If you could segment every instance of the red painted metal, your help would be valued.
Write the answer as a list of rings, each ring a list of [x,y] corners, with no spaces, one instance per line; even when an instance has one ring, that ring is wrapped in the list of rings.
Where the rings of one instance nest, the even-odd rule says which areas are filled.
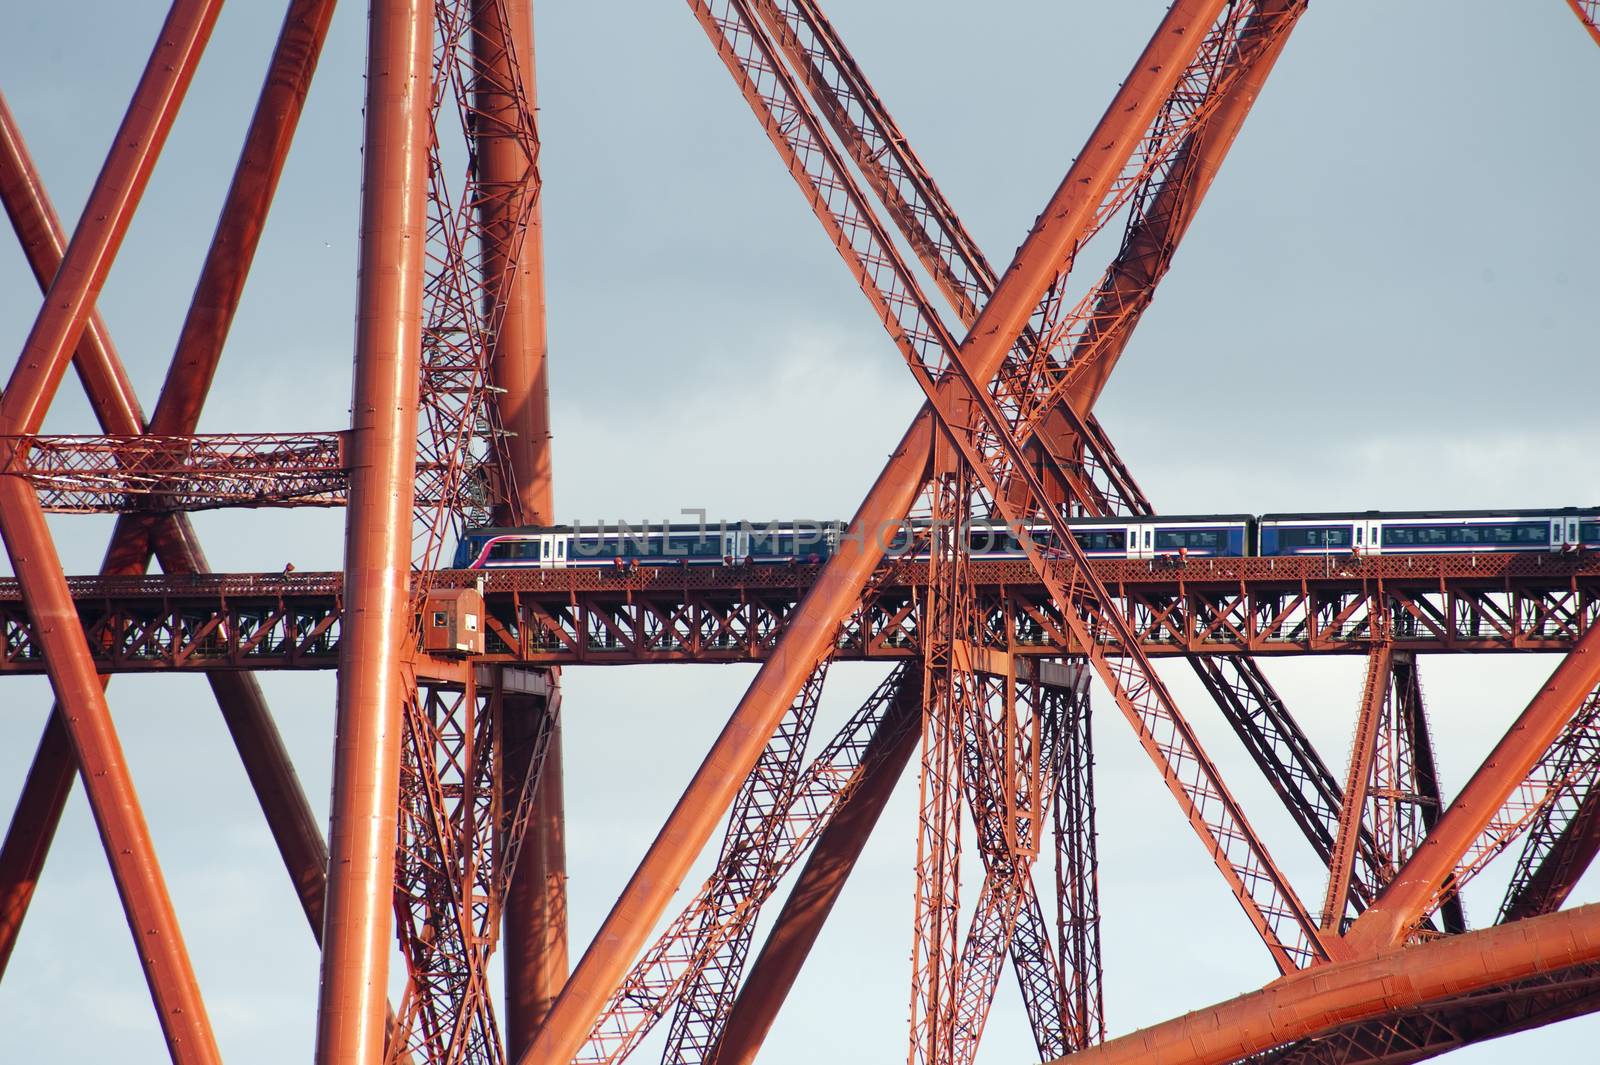
[[[1500,915],[1502,923],[1558,910],[1600,850],[1600,760],[1600,734],[1595,726],[1600,719],[1600,691],[1592,693],[1559,742],[1547,755],[1551,778],[1567,781],[1551,801],[1543,804],[1528,831],[1526,841],[1508,887]]]
[[[1388,699],[1393,650],[1384,633],[1379,633],[1370,654],[1348,770],[1343,790],[1338,831],[1329,861],[1329,875],[1320,922],[1324,930],[1339,932],[1352,891],[1357,844],[1363,825],[1378,744],[1380,722]]]
[[[1062,387],[1056,362],[1032,358],[1026,378],[989,393],[990,366],[971,367],[973,337],[979,352],[1005,341],[993,354],[996,371],[1017,336],[985,329],[992,311],[1020,331],[1027,323],[1027,310],[992,296],[961,351],[924,297],[887,235],[868,211],[836,151],[823,139],[815,119],[801,106],[790,78],[773,64],[773,49],[735,2],[736,20],[702,20],[782,156],[902,353],[945,430],[976,475],[984,493],[1008,523],[1051,522],[1054,542],[1068,552],[1064,565],[1047,567],[1037,545],[1025,537],[1022,545],[1060,609],[1064,622],[1114,693],[1229,885],[1282,967],[1324,955],[1317,931],[1291,887],[1266,853],[1148,663],[1130,646],[1131,660],[1111,667],[1080,613],[1086,604],[1107,604],[1105,589],[1079,582],[1093,577],[1043,479],[1065,486],[1068,499],[1088,500],[1096,492],[1076,468],[1065,468],[1054,454],[1044,453],[1045,470],[1036,469],[1025,448],[1037,412],[1063,408],[1053,400]],[[1088,227],[1105,218],[1181,140],[1178,132],[1160,126],[1148,141],[1143,123],[1124,134],[1130,152],[1139,147],[1128,174],[1107,173],[1105,183],[1080,199],[1081,188],[1066,188],[1054,220]],[[1225,55],[1237,32],[1238,12],[1233,10],[1206,34],[1188,26],[1193,55]],[[1054,300],[1047,298],[1070,263],[1066,247],[1055,273],[1039,276],[1031,299],[1045,298],[1041,331],[1055,331]],[[1094,626],[1126,633],[1127,621],[1114,611],[1092,610]],[[1037,227],[1017,255],[1022,276],[1027,276],[1031,244],[1047,226]],[[1177,85],[1194,67],[1171,67],[1167,88]],[[1215,21],[1221,7],[1210,10],[1205,26]],[[1168,15],[1194,16],[1176,5]],[[1151,100],[1152,118],[1162,99]]]
[[[885,716],[861,753],[856,783],[839,800],[837,812],[822,830],[739,993],[711,1059],[711,1065],[751,1065],[853,869],[890,796],[918,744],[920,733],[914,724],[921,705],[919,672],[901,671],[898,689],[892,692]]]
[[[14,477],[0,477],[0,529],[35,619],[52,684],[78,760],[95,817],[145,970],[169,1049],[176,1062],[218,1061],[216,1044],[104,698],[102,683],[96,676],[38,500],[26,483]],[[94,302],[197,65],[220,5],[214,2],[176,0],[112,148],[86,204],[82,222],[70,242],[0,402],[0,433],[36,433],[85,328]]]
[[[66,241],[59,221],[4,96],[0,94],[0,198],[16,232],[31,269],[42,290],[48,290],[66,252]],[[131,422],[122,417],[125,411],[139,409],[133,388],[114,353],[107,328],[97,312],[92,310],[72,361],[98,419],[107,432],[133,434],[143,431],[142,421]]]
[[[76,767],[71,740],[59,714],[52,711],[38,746],[0,852],[0,979],[3,977],[68,798]]]
[[[320,939],[326,847],[257,683],[246,674],[212,674],[209,680],[315,935]],[[0,970],[10,953],[77,769],[58,714],[52,713],[0,856]],[[5,152],[0,161],[0,189],[42,289],[47,286],[59,266],[66,241],[18,129],[0,99],[0,126]],[[75,356],[94,412],[107,432],[137,433],[145,421],[104,325],[92,314]],[[161,520],[162,530],[155,540],[165,573],[173,575],[207,569],[186,517],[173,514]],[[132,557],[125,545],[150,522],[118,524],[102,573],[142,573],[149,559]]]
[[[1369,559],[1348,570],[1328,572],[1318,560],[1252,559],[1217,562],[1214,580],[1190,583],[1183,571],[1143,562],[1096,561],[1090,567],[1135,629],[1134,637],[1145,656],[1227,660],[1243,652],[1264,656],[1367,654],[1372,617],[1394,610],[1429,621],[1395,640],[1396,651],[1437,654],[1565,653],[1600,621],[1600,556],[1545,565],[1525,556],[1480,557],[1478,571],[1458,556]],[[763,661],[770,656],[818,573],[818,567],[734,567],[682,571],[502,570],[486,575],[488,659],[531,666]],[[338,663],[345,580],[332,573],[208,574],[180,570],[176,576],[72,577],[68,583],[100,671],[331,669]],[[915,613],[926,565],[900,562],[878,570],[832,636],[832,658],[857,660],[903,660],[917,656],[919,641]],[[977,604],[994,626],[1012,628],[1013,654],[1050,659],[1082,650],[1027,563],[973,562]],[[42,673],[37,640],[16,582],[0,578],[0,673]],[[1337,820],[1338,785],[1327,799],[1307,780],[1307,816]],[[480,572],[437,571],[424,578],[428,588],[473,588]],[[1282,726],[1234,723],[1254,730],[1257,757],[1292,758],[1270,749]],[[1120,645],[1107,633],[1105,653],[1120,655]]]
[[[547,377],[547,355],[537,128],[532,122],[536,102],[532,0],[474,0],[472,12],[472,65],[486,302],[501,307],[489,372],[496,390],[490,406],[504,434],[497,442],[510,483],[494,487],[497,503],[491,518],[497,524],[549,524],[554,522]],[[506,1054],[514,1059],[526,1050],[568,973],[562,753],[558,720],[547,738],[532,821],[507,890],[502,949],[505,977]],[[533,766],[516,755],[533,751],[529,743],[507,744],[505,773],[513,783],[526,779]],[[506,722],[508,741],[544,707],[524,706]],[[557,674],[550,673],[552,697],[558,699]]]
[[[160,398],[151,417],[150,432],[158,435],[192,433],[212,381],[249,272],[331,21],[336,0],[290,0],[236,168],[180,334]]]
[[[316,1059],[324,1065],[377,1065],[384,1053],[384,1011],[392,912],[403,703],[417,699],[404,648],[409,624],[412,488],[415,467],[430,108],[432,8],[421,0],[375,5],[370,20],[359,294],[350,456],[352,466],[346,547],[349,625],[342,649],[329,847],[330,853]]]
[[[1600,45],[1600,0],[1567,0],[1568,4],[1578,16],[1593,39]]]
[[[1064,1065],[1224,1065],[1327,1029],[1384,1016],[1429,1002],[1448,1000],[1549,972],[1600,961],[1600,904],[1410,947],[1388,947],[1358,959],[1289,975],[1260,990],[1118,1038],[1059,1061]]]
[[[54,513],[192,512],[222,507],[339,506],[345,503],[347,472],[343,437],[338,434],[218,434],[169,436],[139,433],[133,435],[69,436],[20,435],[0,438],[0,451],[7,455],[0,474],[22,477],[34,487],[46,512]]]
[[[0,858],[0,967],[13,943],[79,754],[132,924],[162,933],[146,943],[156,1001],[196,1006],[162,1018],[177,1060],[211,1060],[204,1017],[136,806],[108,810],[127,781],[92,670],[205,669],[310,918],[322,927],[326,853],[249,668],[341,668],[334,869],[318,1036],[321,1060],[377,1061],[386,910],[395,907],[409,981],[389,1059],[502,1061],[486,964],[505,927],[511,1056],[559,1063],[589,1035],[585,1058],[616,1060],[671,1009],[667,1062],[751,1061],[914,742],[918,702],[926,734],[912,1035],[914,1061],[972,1061],[1006,955],[1012,957],[1041,1056],[1091,1046],[1102,1032],[1088,711],[1037,680],[1064,654],[1099,672],[1282,966],[1320,958],[1321,979],[1293,976],[1161,1044],[1152,1060],[1401,1061],[1600,1006],[1600,923],[1518,923],[1502,941],[1470,935],[1395,955],[1384,947],[1440,909],[1438,928],[1461,932],[1460,885],[1523,832],[1530,840],[1506,907],[1519,915],[1556,907],[1600,847],[1591,727],[1560,722],[1592,687],[1600,566],[1593,557],[1267,559],[1091,564],[1056,530],[1069,555],[1001,565],[969,560],[946,530],[928,563],[880,564],[877,537],[860,537],[822,568],[462,573],[434,568],[462,520],[549,521],[551,510],[531,14],[526,0],[377,0],[373,12],[356,421],[348,458],[338,436],[193,436],[325,30],[332,0],[294,0],[150,433],[92,305],[214,13],[180,0],[126,124],[150,135],[120,138],[69,250],[0,100],[0,194],[50,295],[0,407],[0,523],[21,580],[0,583],[1,672],[47,671],[61,696]],[[928,402],[854,519],[856,532],[882,530],[908,513],[1028,515],[1150,513],[1150,506],[1090,410],[1301,10],[1298,0],[1178,0],[1158,35],[1001,284],[812,0],[690,0],[694,11],[907,360]],[[765,665],[548,1019],[533,1033],[566,966],[557,690],[555,664],[759,660]],[[1413,652],[1571,650],[1572,655],[1445,816]],[[1156,654],[1187,657],[1332,874],[1323,927],[1314,926],[1145,661]],[[209,575],[183,511],[215,505],[337,504],[351,494],[347,575]],[[1366,653],[1376,638],[1394,664],[1372,672],[1351,784],[1342,790],[1248,653]],[[844,657],[904,659],[921,686],[894,683],[806,770],[800,760],[822,668]],[[412,657],[405,633],[420,596],[486,580],[488,654],[475,662]],[[121,513],[103,578],[64,579],[34,489],[55,509]],[[735,807],[718,873],[625,978],[629,963],[729,802]],[[69,440],[35,435],[71,354],[107,436]],[[1126,205],[1131,219],[1113,267],[1077,306],[1063,299],[1074,251]],[[819,847],[736,1004],[733,995],[760,905],[814,839]],[[964,943],[956,901],[964,798],[986,874]],[[1053,944],[1032,880],[1047,814],[1056,824],[1058,924]],[[972,333],[961,343],[922,293],[908,247]],[[449,111],[460,119],[470,168],[456,188],[443,144]],[[1359,915],[1348,938],[1335,934],[1346,905]],[[1145,1053],[1118,1040],[1101,1057]],[[153,550],[165,575],[142,577]]]
[[[216,1063],[220,1057],[146,824],[107,707],[102,686],[88,655],[43,514],[27,486],[13,477],[0,477],[0,524],[11,560],[38,626],[51,683],[75,751],[87,793],[172,1059],[177,1063]]]
[[[1355,947],[1369,949],[1399,941],[1420,920],[1479,836],[1489,829],[1497,812],[1537,763],[1600,679],[1600,632],[1588,633],[1569,653],[1431,831],[1426,842],[1401,869],[1395,879],[1351,927],[1346,936]]]
[[[715,966],[737,979],[745,941],[764,901],[863,782],[869,756],[909,728],[914,712],[906,702],[908,668],[901,668],[884,681],[789,787],[774,790],[767,779],[773,767],[787,765],[796,751],[792,743],[800,722],[811,715],[820,685],[820,671],[812,676],[781,724],[785,732],[763,752],[772,756],[740,789],[740,825],[733,834],[751,843],[747,853],[731,848],[703,886],[644,953],[618,985],[574,1060],[585,1062],[616,1062],[638,1044],[665,1013],[687,995],[733,986],[728,981],[704,979]],[[695,1049],[703,1053],[709,1046],[699,1040],[719,1024],[720,1005],[713,1009],[690,1008],[696,1016]]]
[[[592,1017],[599,1013],[608,988],[616,982],[732,798],[732,784],[748,772],[803,677],[818,663],[829,637],[881,553],[875,532],[891,527],[909,511],[932,440],[932,415],[922,412],[851,522],[859,546],[849,542],[829,563],[786,630],[778,652],[761,671],[576,969],[524,1061],[566,1059],[576,1050]],[[1201,42],[1195,23],[1209,26],[1221,4],[1187,4],[1179,0],[1037,224],[972,331],[966,358],[971,373],[984,382],[993,376],[1040,295],[1063,264],[1186,59]],[[711,19],[709,10],[695,3],[696,14]],[[718,34],[714,19],[707,31]]]

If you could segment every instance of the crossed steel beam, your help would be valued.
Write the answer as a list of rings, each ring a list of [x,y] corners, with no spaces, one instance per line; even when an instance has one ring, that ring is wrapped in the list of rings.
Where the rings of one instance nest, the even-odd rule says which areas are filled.
[[[1260,83],[1246,79],[1207,114],[1212,142],[1189,141],[1171,201],[1143,205],[1155,224],[1134,230],[1086,314],[1061,315],[1059,285],[1080,245],[1156,166],[1157,150],[1125,169],[1171,96],[1226,0],[1178,0],[1003,279],[950,265],[983,262],[951,211],[926,212],[864,152],[852,156],[971,331],[960,341],[928,313],[926,332],[895,336],[928,401],[851,525],[857,536],[823,570],[538,1034],[514,1051],[523,1061],[567,1060],[806,680],[828,658],[831,635],[876,568],[871,531],[904,517],[927,482],[930,455],[957,453],[1003,515],[1150,509],[1089,410],[1215,168]],[[69,362],[75,363],[108,438],[190,441],[327,24],[331,2],[294,2],[160,401],[147,426],[93,305],[218,12],[219,0],[177,0],[78,229],[66,247],[4,106],[0,187],[47,297],[0,404],[0,528],[33,617],[57,702],[0,859],[0,966],[8,954],[78,763],[175,1061],[216,1061],[215,1044],[36,491],[38,429]],[[384,179],[425,169],[426,117],[416,87],[428,82],[432,24],[416,4],[375,6],[371,33],[362,291],[350,487],[350,594],[340,682],[340,759],[333,816],[336,867],[318,1040],[322,1061],[375,1061],[383,1052],[382,1008],[386,915],[392,884],[397,727],[407,684],[402,610],[408,590],[423,218],[421,185]],[[1202,673],[1332,866],[1329,897],[1368,904],[1345,931],[1312,921],[1251,833],[1146,665],[1108,665],[1077,612],[1127,639],[1128,626],[1081,557],[1049,563],[1028,543],[1030,561],[1159,764],[1196,760],[1200,775],[1168,782],[1203,838],[1223,824],[1221,869],[1284,967],[1322,957],[1329,978],[1371,981],[1372,965],[1413,966],[1387,952],[1454,896],[1476,860],[1555,808],[1555,794],[1573,781],[1583,733],[1569,722],[1600,676],[1600,637],[1586,633],[1488,760],[1395,876],[1357,891],[1349,869],[1374,855],[1358,814],[1254,668],[1241,660],[1236,678]],[[212,681],[312,922],[319,929],[326,856],[259,692],[247,675],[215,675]],[[825,45],[821,12],[810,0],[690,0],[758,113],[773,114],[747,66],[784,54],[813,94],[842,100],[826,69],[855,70],[843,51],[814,50],[792,31],[798,16]],[[1441,973],[1463,964],[1485,985],[1513,987],[1555,956],[1576,967],[1600,955],[1600,917],[1590,908],[1531,921],[1519,943],[1485,932],[1429,947]],[[892,333],[908,307],[931,308],[879,229],[883,252],[864,258],[832,215],[849,182],[820,186],[790,164]],[[896,774],[885,769],[845,833],[813,853],[815,897],[781,916],[773,943],[791,937],[786,965],[797,966]],[[119,520],[104,571],[142,574],[153,555],[168,573],[204,571],[204,560],[182,514],[130,514]],[[1532,913],[1559,904],[1578,864],[1594,855],[1585,802],[1543,853],[1560,871],[1517,905]],[[770,984],[748,981],[754,1016],[734,1005],[727,1031],[752,1033],[718,1052],[751,1054],[785,987],[781,973]],[[1232,1044],[1209,1043],[1210,1061],[1270,1048],[1287,1033],[1255,1029]],[[1409,1004],[1394,997],[1339,1006],[1327,1020],[1359,1021]],[[1514,792],[1543,782],[1547,795],[1512,817]],[[838,137],[853,145],[848,105],[828,112]],[[1293,22],[1302,4],[1261,3],[1260,14]],[[1075,357],[1059,365],[1038,358],[1067,337]],[[855,99],[894,129],[858,78]],[[1248,1029],[1256,1003],[1218,1014]],[[1594,6],[1568,0],[1594,32]],[[1257,68],[1262,78],[1283,42],[1279,35]],[[1153,723],[1178,730],[1175,741],[1148,735]],[[171,482],[149,478],[150,494],[170,496]],[[523,497],[521,517],[538,512],[539,499]],[[1266,709],[1240,708],[1244,689]],[[776,144],[789,132],[768,120]],[[1298,947],[1279,934],[1298,927]]]

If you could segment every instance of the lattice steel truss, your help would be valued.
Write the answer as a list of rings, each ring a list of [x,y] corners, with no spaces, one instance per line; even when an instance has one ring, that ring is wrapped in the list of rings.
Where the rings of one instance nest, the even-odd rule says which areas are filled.
[[[373,0],[369,25],[364,198],[352,427],[336,433],[195,433],[331,16],[332,0],[293,0],[157,408],[145,418],[94,304],[217,17],[219,0],[177,0],[70,243],[0,100],[0,193],[46,298],[0,400],[0,527],[18,579],[0,583],[0,673],[47,672],[58,699],[0,854],[0,971],[4,970],[74,775],[84,780],[174,1062],[211,1065],[219,1054],[101,689],[112,671],[195,669],[207,672],[323,953],[319,1062],[620,1062],[665,1019],[662,1065],[750,1065],[911,755],[920,749],[908,1060],[923,1065],[972,1065],[1009,957],[1039,1055],[1095,1062],[1398,1062],[1599,1008],[1600,908],[1557,911],[1600,848],[1600,564],[1593,555],[1192,559],[1091,563],[1066,526],[1073,518],[1155,513],[1092,410],[1306,4],[1303,0],[1175,0],[1006,272],[992,267],[815,0],[688,0],[688,7],[904,360],[925,401],[831,558],[817,566],[461,574],[437,568],[466,524],[549,522],[551,503],[543,372],[539,161],[529,0]],[[1090,685],[1103,683],[1284,977],[1262,993],[1106,1043]],[[557,665],[758,661],[759,672],[574,973],[565,972]],[[1485,651],[1562,651],[1562,663],[1454,799],[1442,793],[1416,654]],[[348,506],[347,573],[209,575],[186,512],[225,506]],[[1317,917],[1266,846],[1151,660],[1183,657],[1329,873]],[[325,845],[250,670],[339,667],[333,817]],[[1361,653],[1369,660],[1345,779],[1336,778],[1260,667],[1259,655]],[[806,758],[830,662],[891,659],[891,672],[832,740]],[[44,512],[119,514],[101,577],[65,577]],[[1507,927],[1468,933],[1462,886],[1524,839],[1498,919]],[[67,365],[76,366],[104,435],[40,435]],[[971,559],[965,522],[1011,522],[1026,562]],[[656,926],[726,813],[712,874],[677,915]],[[1109,267],[1074,295],[1076,261],[1095,236],[1123,226]],[[423,604],[455,604],[464,642],[425,650]],[[919,518],[927,561],[885,560],[887,532]],[[403,995],[384,1014],[390,913],[406,968]],[[795,883],[752,962],[757,919],[789,875]],[[491,994],[490,963],[506,944],[506,1008]],[[964,856],[983,871],[975,898],[960,892]],[[1599,42],[1600,6],[1567,0]]]

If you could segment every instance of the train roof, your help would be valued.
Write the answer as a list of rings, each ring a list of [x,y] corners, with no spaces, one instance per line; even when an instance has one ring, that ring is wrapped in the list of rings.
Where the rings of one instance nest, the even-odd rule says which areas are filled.
[[[781,528],[797,526],[819,528],[844,524],[836,519],[825,520],[798,518],[767,521],[745,519],[683,523],[643,522],[636,524],[628,522],[605,522],[535,526],[476,526],[463,529],[465,535],[501,536],[506,535],[535,535],[555,533],[607,534],[625,530],[631,535],[661,532],[663,528],[671,532],[697,533],[704,532],[708,534],[746,527],[756,530],[765,530],[774,526]]]
[[[1261,520],[1308,520],[1325,519],[1344,520],[1365,519],[1370,520],[1403,519],[1413,520],[1435,518],[1443,519],[1505,517],[1543,517],[1594,514],[1600,514],[1600,508],[1570,506],[1558,508],[1519,508],[1458,510],[1382,511],[1376,510],[1358,511],[1290,513],[1271,513],[1261,515]]]

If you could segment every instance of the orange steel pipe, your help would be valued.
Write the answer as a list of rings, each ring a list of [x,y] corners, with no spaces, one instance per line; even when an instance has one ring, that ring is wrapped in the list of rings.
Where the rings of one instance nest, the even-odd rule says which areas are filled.
[[[391,931],[403,701],[417,696],[406,662],[412,512],[421,346],[433,18],[430,0],[375,0],[370,10],[360,258],[346,541],[346,595],[339,675],[328,880],[320,990],[316,1060],[323,1065],[378,1065],[384,1052],[384,1012]]]
[[[1099,324],[1101,315],[1135,298],[1147,302],[1170,265],[1171,255],[1183,238],[1290,36],[1286,29],[1269,40],[1227,92],[1210,117],[1190,135],[1172,172],[1184,179],[1166,182],[1155,196],[1146,219],[1165,220],[1165,224],[1146,225],[1129,234],[1129,246],[1119,257],[1120,267],[1110,275],[1095,308],[1096,316],[1073,356],[1086,359],[1081,375],[1074,378],[1066,390],[1066,400],[1082,418],[1092,409],[1131,338],[1133,321],[1111,325],[1109,334]],[[1253,25],[1274,24],[1285,18],[1297,18],[1305,0],[1267,0],[1256,15]],[[1055,415],[1053,429],[1058,433],[1065,430],[1065,420]]]
[[[802,684],[829,649],[840,623],[883,554],[886,532],[905,516],[922,484],[934,433],[934,414],[925,404],[852,520],[850,533],[823,569],[633,875],[558,998],[536,1040],[521,1060],[527,1065],[570,1060],[711,834]],[[1030,233],[962,346],[963,361],[981,383],[992,379],[1048,284],[1067,263],[1104,196],[1222,8],[1225,0],[1176,0]]]
[[[67,248],[61,226],[6,99],[0,93],[0,198],[41,289],[48,290]],[[138,407],[134,390],[119,361],[106,355],[114,351],[106,326],[97,311],[91,311],[82,340],[78,343],[73,362],[99,422],[108,434],[134,434],[144,431],[142,420],[129,422],[121,412]]]
[[[872,742],[863,754],[859,781],[819,837],[744,982],[708,1065],[752,1065],[893,791],[920,740],[920,730],[913,725],[920,710],[920,678],[913,675],[913,682],[901,691],[879,728],[892,736],[886,743]]]
[[[326,849],[320,830],[256,680],[251,675],[225,672],[207,675],[315,935],[320,940]],[[53,710],[0,853],[0,974],[12,949],[57,826],[77,768],[64,728]],[[60,265],[67,241],[16,123],[0,97],[0,196],[24,245],[40,289],[46,289]],[[133,435],[144,431],[145,419],[109,335],[97,314],[92,314],[73,357],[103,432]],[[147,541],[147,528],[156,525],[155,551],[166,573],[203,572],[208,569],[186,515],[120,520],[100,572],[104,574],[141,574],[148,566],[149,552],[128,548],[129,540]],[[177,433],[193,432],[193,421],[172,428]]]
[[[1315,1033],[1358,1021],[1382,1017],[1393,1012],[1600,959],[1600,903],[1412,946],[1388,947],[1369,957],[1315,967],[1285,976],[1262,989],[1080,1051],[1053,1065],[1222,1065]]]
[[[76,767],[70,738],[59,714],[52,712],[47,722],[0,853],[0,979],[4,975],[68,797]]]
[[[1358,949],[1372,950],[1399,941],[1419,918],[1454,870],[1469,846],[1479,837],[1509,795],[1527,775],[1600,680],[1600,630],[1589,631],[1567,655],[1417,849],[1388,886],[1354,922],[1344,937]]]
[[[0,531],[39,634],[50,678],[83,774],[89,798],[172,1058],[179,1062],[217,1062],[217,1048],[139,805],[38,499],[25,480],[0,476]],[[193,74],[220,7],[220,0],[175,0],[75,231],[0,402],[0,434],[36,433],[91,313],[92,308]]]
[[[507,89],[520,80],[530,112],[535,104],[534,44],[531,0],[473,0],[474,93],[479,156],[478,178],[485,187],[480,212],[485,233],[483,272],[488,299],[504,305],[490,368],[491,381],[502,391],[493,398],[504,426],[512,435],[502,443],[515,479],[515,505],[496,508],[495,521],[508,524],[549,524],[553,521],[541,211],[536,156],[531,157],[518,135],[517,97]],[[519,233],[519,220],[526,213],[526,233]]]
[[[37,432],[86,323],[192,77],[221,6],[221,0],[175,0],[150,59],[54,278],[0,404],[0,436]]]
[[[509,436],[501,441],[512,483],[503,487],[492,519],[500,525],[553,523],[541,210],[536,156],[518,130],[523,120],[513,86],[520,84],[530,119],[535,112],[536,72],[531,0],[473,0],[474,103],[478,120],[478,179],[483,187],[480,211],[484,234],[483,272],[487,301],[501,309],[490,366],[491,381],[499,390],[491,399]],[[513,1060],[527,1049],[568,974],[562,746],[558,719],[547,747],[529,823],[504,904],[501,951],[505,977],[506,1051]],[[507,714],[504,773],[510,786],[518,786],[529,771],[533,745],[529,734],[544,707],[525,706],[518,714]],[[550,671],[551,686],[560,682],[558,672]]]
[[[559,730],[550,739],[526,833],[504,903],[502,957],[505,979],[505,1024],[507,1057],[515,1061],[531,1044],[568,974],[563,786]],[[518,709],[507,699],[504,729],[506,780],[508,788],[519,788],[528,770],[535,734],[544,708],[537,699]]]
[[[169,896],[93,663],[38,500],[27,482],[15,476],[0,476],[0,528],[44,653],[46,667],[80,765],[88,796],[172,1059],[183,1065],[210,1065],[221,1061]]]
[[[150,432],[160,434],[193,433],[245,284],[322,48],[336,0],[290,0],[236,168],[151,421]]]

